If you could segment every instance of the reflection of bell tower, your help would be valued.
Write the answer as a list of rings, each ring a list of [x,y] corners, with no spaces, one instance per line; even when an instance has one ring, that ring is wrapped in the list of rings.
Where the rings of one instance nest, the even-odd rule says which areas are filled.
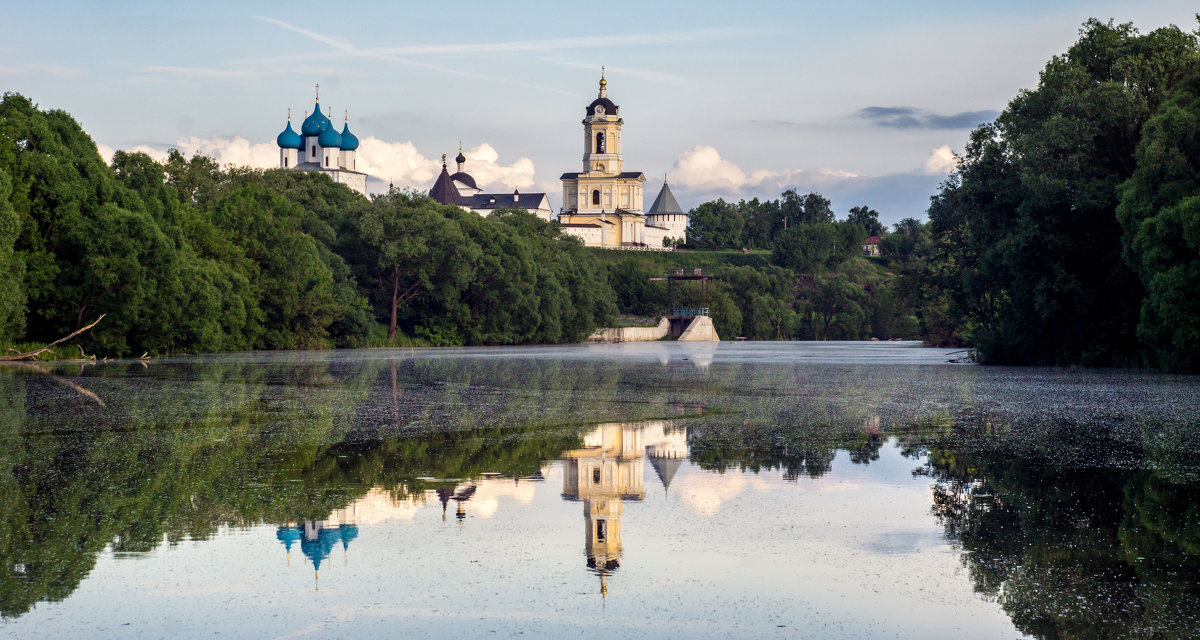
[[[563,498],[584,500],[585,550],[588,567],[600,577],[602,595],[607,593],[607,577],[618,568],[622,547],[622,531],[623,499],[641,500],[644,496],[643,484],[645,449],[642,439],[642,425],[610,423],[599,426],[596,431],[585,438],[584,448],[565,452]]]

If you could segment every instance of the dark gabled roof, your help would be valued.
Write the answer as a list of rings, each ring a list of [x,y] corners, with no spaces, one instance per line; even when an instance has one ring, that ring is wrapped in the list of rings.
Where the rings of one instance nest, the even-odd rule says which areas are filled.
[[[520,193],[512,194],[480,193],[465,199],[465,204],[473,209],[517,208],[524,209],[537,209],[546,195],[545,193]]]
[[[433,187],[429,191],[430,197],[441,204],[456,205],[461,205],[465,204],[463,199],[454,185],[445,165],[444,164],[442,170]]]
[[[578,178],[581,174],[577,172],[567,172],[569,173],[564,173],[560,176],[560,180],[573,179]]]
[[[683,212],[665,181],[659,193],[649,211],[649,215],[683,214]]]
[[[648,228],[659,229],[659,230],[670,231],[670,229],[665,227],[656,226],[656,225],[645,224],[644,226]]]
[[[560,226],[564,227],[581,228],[600,228],[600,225],[596,224],[567,223],[560,223]]]
[[[472,176],[465,172],[457,172],[449,176],[451,180],[459,182],[472,188],[478,188],[475,180]]]
[[[877,235],[873,235],[866,238],[863,242],[864,245],[868,245],[879,244],[881,241],[881,237]]]

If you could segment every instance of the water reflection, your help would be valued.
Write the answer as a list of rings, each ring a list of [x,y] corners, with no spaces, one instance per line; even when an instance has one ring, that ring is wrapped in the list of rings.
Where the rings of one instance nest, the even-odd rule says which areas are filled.
[[[664,420],[647,423],[614,423],[602,424],[584,438],[584,447],[563,452],[564,464],[562,495],[564,499],[583,502],[585,553],[588,568],[600,577],[600,594],[607,594],[608,577],[619,568],[622,549],[622,518],[625,500],[641,501],[644,497],[644,461],[649,458],[666,491],[680,463],[688,455],[686,430],[672,427]]]
[[[1200,632],[1200,427],[1200,386],[1195,379],[1114,372],[1001,370],[927,365],[902,366],[788,355],[789,346],[721,345],[699,354],[662,345],[614,350],[449,350],[403,357],[388,353],[209,358],[59,372],[104,401],[102,405],[47,377],[0,372],[0,612],[8,622],[25,620],[41,603],[63,601],[62,616],[73,616],[69,600],[98,564],[192,545],[218,545],[230,531],[247,531],[270,542],[277,563],[299,552],[316,588],[322,567],[349,566],[331,585],[348,590],[377,562],[381,528],[400,518],[416,531],[453,531],[464,546],[511,554],[533,539],[550,538],[573,554],[566,564],[595,590],[646,597],[648,567],[688,559],[688,549],[661,543],[687,526],[729,543],[729,558],[796,541],[781,532],[812,523],[854,527],[859,501],[806,513],[801,497],[833,488],[824,479],[869,468],[893,485],[920,480],[922,502],[893,507],[934,521],[966,567],[966,596],[999,606],[1016,631],[1038,637],[1138,636],[1189,637]],[[754,497],[728,495],[684,517],[686,480],[722,478],[740,481],[770,476],[795,489],[757,513],[740,512],[737,503]],[[549,494],[575,524],[559,528],[552,516],[523,508],[561,470],[562,492]],[[480,536],[524,524],[527,540],[484,540]],[[937,559],[911,544],[915,572]],[[548,576],[556,567],[546,554],[527,560]],[[584,536],[580,561],[576,506],[581,506]],[[867,570],[857,566],[828,568],[832,574]],[[420,514],[447,524],[431,530]],[[522,508],[497,511],[510,498]],[[673,508],[678,521],[658,516]]]
[[[298,523],[278,526],[276,537],[285,547],[287,562],[290,567],[291,547],[299,542],[300,550],[314,570],[314,589],[319,589],[319,571],[322,564],[339,545],[342,549],[344,561],[348,562],[348,550],[350,543],[358,537],[359,533],[356,514],[357,502],[347,508],[334,510],[323,520],[305,520]]]

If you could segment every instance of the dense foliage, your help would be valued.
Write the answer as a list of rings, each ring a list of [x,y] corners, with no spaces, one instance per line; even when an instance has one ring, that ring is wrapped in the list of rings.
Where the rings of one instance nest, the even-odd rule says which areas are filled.
[[[1200,216],[1196,199],[1200,127],[1196,107],[1200,53],[1196,36],[1172,26],[1141,35],[1131,26],[1087,21],[1076,44],[1047,64],[1035,89],[1020,93],[994,123],[975,130],[956,171],[930,204],[931,243],[912,273],[920,293],[922,318],[932,342],[964,342],[974,346],[983,362],[1043,364],[1141,364],[1190,369],[1200,367],[1200,322],[1193,293],[1200,284]]]
[[[563,237],[554,225],[512,210],[485,219],[413,194],[395,193],[370,201],[322,175],[280,170],[223,169],[202,155],[187,159],[174,150],[163,164],[143,154],[118,152],[106,166],[90,139],[64,111],[42,111],[21,95],[6,94],[0,104],[0,335],[0,342],[48,342],[107,314],[92,334],[91,349],[102,354],[127,355],[255,349],[315,348],[385,342],[379,323],[386,323],[389,342],[399,330],[434,344],[483,344],[578,341],[613,316],[613,299],[600,268],[575,240]]]

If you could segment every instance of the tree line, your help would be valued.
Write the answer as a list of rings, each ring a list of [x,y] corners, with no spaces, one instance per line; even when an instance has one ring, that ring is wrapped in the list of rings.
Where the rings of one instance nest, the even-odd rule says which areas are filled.
[[[9,93],[0,102],[0,308],[0,343],[51,341],[106,313],[106,319],[92,331],[91,349],[105,356],[387,344],[407,335],[435,345],[577,342],[615,314],[613,296],[591,254],[550,224],[523,212],[507,211],[486,218],[439,204],[422,195],[395,191],[371,201],[322,175],[293,171],[222,168],[205,156],[186,158],[173,149],[163,164],[141,153],[117,152],[106,166],[86,132],[63,110],[41,111],[26,97]]]
[[[1200,369],[1200,206],[1200,53],[1196,35],[1170,25],[1141,35],[1132,25],[1088,20],[1076,44],[1046,64],[1036,88],[1019,93],[995,121],[973,131],[956,170],[933,198],[929,210],[930,240],[907,271],[925,336],[933,343],[973,345],[981,362],[1004,364],[1061,364],[1151,366],[1180,371]]]

